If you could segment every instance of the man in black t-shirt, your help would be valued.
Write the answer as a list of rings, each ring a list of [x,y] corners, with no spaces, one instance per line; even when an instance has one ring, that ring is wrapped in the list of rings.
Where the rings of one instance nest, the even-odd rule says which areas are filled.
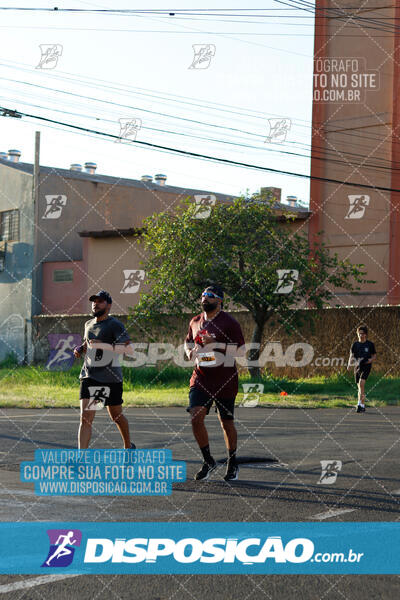
[[[116,425],[121,435],[125,449],[133,449],[137,447],[131,442],[128,422],[122,411],[123,377],[118,355],[127,350],[130,344],[130,339],[123,324],[109,314],[111,309],[112,299],[108,292],[102,290],[88,299],[92,302],[92,318],[85,323],[84,341],[82,346],[75,348],[74,353],[75,358],[80,358],[84,353],[85,357],[80,376],[80,393],[81,415],[78,439],[78,445],[80,449],[87,449],[89,445],[96,408],[99,408],[99,399],[103,400],[110,417]]]
[[[357,412],[365,412],[365,382],[369,375],[371,370],[372,363],[376,358],[376,352],[374,344],[367,339],[368,330],[366,326],[359,326],[357,330],[358,341],[353,343],[350,352],[348,365],[348,369],[354,364],[355,381],[358,387],[358,399]]]

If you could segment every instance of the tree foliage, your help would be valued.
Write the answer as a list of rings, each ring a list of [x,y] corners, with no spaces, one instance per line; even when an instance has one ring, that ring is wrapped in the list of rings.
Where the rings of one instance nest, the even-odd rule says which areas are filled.
[[[307,236],[301,230],[297,232],[288,226],[294,217],[290,210],[277,212],[274,199],[255,195],[251,199],[239,198],[228,204],[220,203],[212,207],[208,218],[198,218],[198,207],[186,199],[174,213],[166,212],[155,214],[144,221],[145,230],[140,243],[144,245],[147,258],[143,263],[146,274],[146,283],[151,284],[151,290],[143,296],[131,315],[136,319],[159,322],[164,314],[181,315],[184,310],[198,313],[200,293],[209,284],[218,283],[225,291],[229,305],[248,309],[254,321],[253,342],[260,342],[265,325],[271,318],[280,323],[289,331],[301,325],[299,313],[293,308],[320,307],[332,302],[338,289],[354,293],[361,289],[361,285],[372,281],[366,279],[362,264],[353,264],[348,260],[341,260],[336,253],[332,254],[320,240],[311,248]],[[288,278],[294,282],[290,293],[279,293],[279,278],[277,273],[282,270],[289,271]],[[292,273],[298,272],[298,280]],[[252,360],[258,355],[253,352]]]

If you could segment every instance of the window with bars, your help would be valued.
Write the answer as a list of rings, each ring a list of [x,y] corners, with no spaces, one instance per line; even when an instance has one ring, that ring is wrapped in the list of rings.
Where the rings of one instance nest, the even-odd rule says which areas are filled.
[[[19,241],[19,209],[12,209],[14,210],[2,211],[0,213],[0,241]]]

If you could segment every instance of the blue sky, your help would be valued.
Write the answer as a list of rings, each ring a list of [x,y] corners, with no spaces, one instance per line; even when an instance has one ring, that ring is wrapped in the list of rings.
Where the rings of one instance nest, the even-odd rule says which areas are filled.
[[[271,1],[249,2],[240,18],[229,15],[219,17],[207,16],[114,15],[53,12],[0,11],[0,105],[36,115],[119,135],[119,118],[140,119],[142,124],[137,140],[276,169],[309,174],[312,97],[313,20],[311,15]],[[72,133],[64,128],[27,119],[0,118],[0,151],[16,148],[21,149],[23,162],[33,162],[34,131],[41,130],[41,164],[66,168],[73,162],[95,161],[98,165],[97,173],[138,179],[143,174],[166,173],[170,185],[212,190],[229,194],[257,191],[261,186],[283,187],[283,197],[294,195],[309,203],[309,180],[208,162],[143,148],[131,143],[117,143],[92,135]],[[47,2],[1,2],[2,7],[49,7],[91,9],[101,8],[150,9],[244,8],[238,1],[208,3],[154,1],[149,5],[125,0],[93,2]],[[291,119],[291,127],[283,144],[265,143],[271,118]],[[207,69],[189,69],[193,59],[192,44],[214,44],[216,49]],[[60,44],[63,48],[55,69],[37,69],[41,55],[39,44]],[[298,158],[284,152],[302,154]]]

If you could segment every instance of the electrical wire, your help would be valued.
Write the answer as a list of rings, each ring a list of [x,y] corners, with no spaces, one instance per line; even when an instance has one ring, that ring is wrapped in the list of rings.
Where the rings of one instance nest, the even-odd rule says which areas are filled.
[[[303,179],[314,180],[337,184],[345,186],[391,192],[400,192],[400,189],[372,185],[327,178],[272,168],[254,164],[235,161],[229,159],[212,156],[171,147],[164,146],[143,141],[135,140],[129,140],[129,144],[137,145],[157,150],[162,150],[190,158],[201,159],[231,166],[248,168],[254,170],[286,175]],[[89,133],[115,140],[122,141],[120,136],[96,130],[35,115],[18,111],[21,116],[44,122],[63,126],[84,133]],[[5,107],[0,106],[0,111],[6,111],[14,110]],[[124,139],[124,143],[128,141]]]
[[[388,161],[388,166],[376,163],[372,164],[365,162],[365,156],[362,154],[341,150],[348,164],[354,165],[357,158],[364,161],[363,167],[364,166],[371,169],[398,169],[393,163]],[[175,135],[180,135],[187,136],[208,141],[216,142],[260,150],[261,149],[271,151],[271,150],[264,147],[261,148],[247,144],[240,144],[233,142],[212,138],[208,138],[196,135],[191,135],[170,130],[147,127],[147,129]],[[191,119],[189,122],[191,123],[214,127],[220,127],[229,130],[240,132],[250,136],[265,140],[265,135],[262,135],[236,128],[228,128],[228,127],[215,124],[211,124]],[[20,81],[3,78],[4,79],[11,82],[15,82],[30,86],[38,87],[47,91],[66,93],[70,95],[75,95],[74,93],[61,90],[56,90],[47,87]],[[329,155],[330,150],[325,148],[318,147],[314,145],[313,150],[313,156],[320,159],[323,158],[317,154],[322,150],[323,150],[325,154]],[[273,150],[273,152],[305,158],[310,158],[311,156],[302,155],[292,152]],[[101,103],[125,107],[128,105],[123,105],[110,101],[100,100]],[[155,111],[151,111],[153,114],[181,119],[181,117],[177,117],[173,115],[165,115],[165,113],[158,113]],[[79,94],[76,97],[92,100],[99,101],[99,99]],[[339,164],[345,164],[344,161],[335,161]],[[80,114],[79,116],[85,117],[89,116]],[[138,110],[147,110],[134,107]],[[364,140],[365,136],[361,136]],[[332,154],[335,152],[331,150]],[[63,112],[68,113],[68,111]]]
[[[339,160],[337,151],[321,147],[313,146],[312,153],[304,154],[291,151],[274,149],[263,146],[257,146],[224,140],[157,128],[152,127],[142,126],[141,131],[145,130],[154,132],[186,137],[238,147],[251,149],[281,155],[279,156],[307,159],[313,159],[343,166],[354,167],[359,165],[361,160],[363,169],[371,169],[375,171],[391,171],[399,170],[400,164],[393,161],[389,165],[379,164],[371,164],[365,161],[364,155],[341,150],[340,153],[344,157]],[[103,122],[116,124],[116,120],[96,117],[85,114],[43,106],[19,100],[19,103],[32,108],[38,108],[50,112],[54,112],[71,115]],[[8,98],[1,98],[1,100],[8,100]],[[374,157],[376,161],[379,158]]]

